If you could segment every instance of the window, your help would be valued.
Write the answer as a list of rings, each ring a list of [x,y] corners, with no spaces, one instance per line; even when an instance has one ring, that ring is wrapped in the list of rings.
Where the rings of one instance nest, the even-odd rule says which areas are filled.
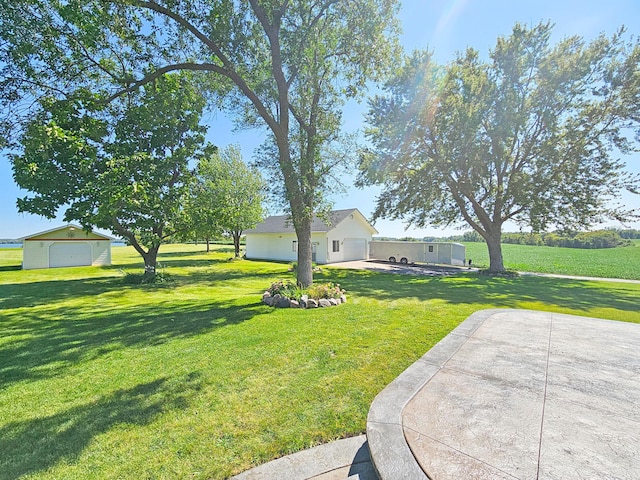
[[[434,251],[434,247],[433,245],[429,245],[428,247],[428,251],[429,253],[433,253]]]
[[[298,251],[297,244],[299,242],[295,241],[292,241],[292,250],[293,252],[297,252]]]
[[[332,244],[333,248],[332,252],[338,252],[340,251],[339,246],[340,248],[340,244],[339,240],[333,240]]]

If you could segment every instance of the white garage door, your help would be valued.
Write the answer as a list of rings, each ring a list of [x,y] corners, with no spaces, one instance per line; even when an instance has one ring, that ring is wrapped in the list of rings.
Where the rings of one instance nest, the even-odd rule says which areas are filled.
[[[49,251],[49,265],[51,268],[73,266],[89,266],[92,264],[91,257],[91,247],[88,243],[82,242],[56,242],[51,245]]]
[[[367,259],[367,240],[363,238],[344,238],[344,261],[356,260],[360,260]]]

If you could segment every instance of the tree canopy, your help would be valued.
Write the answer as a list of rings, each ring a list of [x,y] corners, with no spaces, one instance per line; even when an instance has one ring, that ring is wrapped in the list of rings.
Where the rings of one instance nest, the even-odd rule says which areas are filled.
[[[341,109],[345,100],[360,94],[368,81],[379,79],[394,57],[397,47],[397,0],[280,0],[201,0],[186,2],[166,0],[0,0],[0,39],[0,82],[3,86],[2,105],[9,115],[6,125],[16,125],[12,118],[20,118],[32,99],[44,94],[63,98],[79,88],[85,88],[108,102],[140,87],[169,72],[187,70],[207,73],[201,85],[212,103],[234,113],[239,126],[267,128],[276,153],[272,159],[279,167],[289,209],[299,242],[298,282],[306,286],[312,282],[310,225],[323,189],[320,173],[332,159],[325,157],[322,147],[333,140],[341,124]]]
[[[107,229],[127,240],[144,259],[147,276],[155,276],[157,252],[162,242],[180,228],[183,202],[191,177],[189,162],[204,154],[204,129],[199,123],[205,101],[191,83],[188,76],[174,74],[158,78],[140,91],[106,107],[91,97],[78,97],[65,100],[41,99],[41,109],[28,125],[20,141],[23,146],[22,152],[11,156],[14,178],[18,186],[32,193],[18,200],[19,210],[53,218],[59,209],[64,209],[64,221],[79,221],[85,228],[96,227]]]
[[[240,257],[240,240],[244,230],[255,227],[264,217],[263,202],[265,198],[266,184],[258,170],[250,167],[244,162],[238,146],[231,145],[220,152],[216,152],[200,159],[196,171],[196,178],[193,184],[189,210],[193,231],[196,237],[208,240],[218,234],[224,233],[232,237],[234,244],[235,257]]]
[[[476,50],[470,48],[445,67],[435,65],[428,52],[416,52],[408,58],[380,95],[370,99],[367,136],[371,146],[363,151],[360,160],[360,184],[382,184],[383,190],[377,201],[375,217],[402,218],[417,226],[468,223],[488,243],[491,271],[504,270],[500,241],[503,223],[510,221],[540,231],[549,227],[578,229],[606,217],[629,218],[637,214],[616,203],[622,190],[638,193],[638,177],[625,172],[624,165],[615,155],[637,151],[630,128],[637,127],[640,78],[638,45],[624,40],[622,31],[610,38],[601,36],[589,43],[578,37],[569,37],[554,45],[550,44],[551,24],[540,24],[530,29],[516,24],[511,35],[499,40],[485,62]]]

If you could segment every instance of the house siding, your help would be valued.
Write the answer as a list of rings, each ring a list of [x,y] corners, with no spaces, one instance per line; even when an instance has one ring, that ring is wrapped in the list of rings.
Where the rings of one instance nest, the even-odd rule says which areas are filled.
[[[358,218],[358,214],[354,212],[328,232],[327,241],[328,250],[327,251],[327,263],[336,263],[345,261],[354,260],[354,258],[345,258],[345,240],[352,241],[356,239],[363,241],[362,255],[358,259],[368,259],[368,244],[372,239],[372,231],[363,223],[363,219]],[[333,252],[332,247],[334,239],[340,242],[340,248],[339,252]]]
[[[338,219],[335,225],[329,226],[316,222],[316,231],[312,232],[311,238],[315,263],[320,264],[334,263],[357,259],[368,259],[368,243],[376,232],[366,219],[357,209],[337,211],[341,214],[333,217]],[[255,231],[246,231],[246,258],[253,259],[284,261],[297,261],[297,252],[292,249],[292,243],[298,239],[293,231],[278,232],[279,223],[286,224],[281,217],[269,217],[263,224],[258,226]],[[333,252],[333,246],[334,240],[339,246],[339,251]],[[346,243],[349,248],[344,248]]]

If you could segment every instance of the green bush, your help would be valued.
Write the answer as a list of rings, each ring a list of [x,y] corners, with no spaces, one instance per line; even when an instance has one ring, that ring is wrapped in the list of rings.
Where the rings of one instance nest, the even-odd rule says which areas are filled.
[[[313,284],[306,289],[301,288],[291,281],[279,280],[276,282],[272,283],[268,290],[269,293],[272,297],[278,294],[284,297],[291,299],[299,300],[305,294],[310,298],[318,300],[324,298],[338,298],[346,292],[342,289],[341,289],[339,284],[329,283],[317,284]]]
[[[339,284],[328,283],[324,284],[313,284],[307,289],[307,293],[309,297],[317,300],[321,299],[338,298],[343,295],[345,291],[341,289]]]
[[[272,283],[268,290],[271,296],[278,294],[284,297],[297,300],[304,294],[304,290],[291,281],[278,280],[277,282]]]

